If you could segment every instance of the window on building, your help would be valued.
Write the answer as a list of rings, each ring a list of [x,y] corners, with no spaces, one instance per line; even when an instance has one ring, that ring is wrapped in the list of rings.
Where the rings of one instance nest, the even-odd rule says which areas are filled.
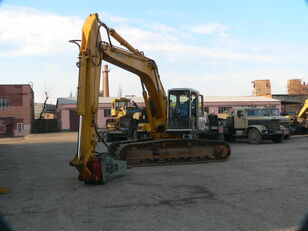
[[[10,106],[10,104],[9,100],[4,98],[0,98],[0,107],[6,107]]]
[[[104,109],[104,117],[110,117],[111,115],[111,109]]]
[[[218,113],[223,113],[227,111],[233,107],[218,107]]]
[[[17,131],[20,132],[24,130],[24,124],[22,123],[18,123],[16,124],[17,126]]]

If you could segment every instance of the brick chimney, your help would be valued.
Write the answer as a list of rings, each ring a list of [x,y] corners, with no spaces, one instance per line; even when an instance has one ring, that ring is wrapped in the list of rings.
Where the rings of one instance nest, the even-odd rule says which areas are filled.
[[[109,71],[108,69],[108,65],[104,65],[103,76],[103,97],[109,97],[109,82],[108,75]]]

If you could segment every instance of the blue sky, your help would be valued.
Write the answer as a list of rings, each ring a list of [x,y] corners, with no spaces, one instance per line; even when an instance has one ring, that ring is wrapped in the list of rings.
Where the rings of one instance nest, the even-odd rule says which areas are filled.
[[[136,48],[144,51],[145,55],[155,60],[158,65],[162,81],[166,89],[177,87],[193,87],[205,95],[251,95],[252,89],[251,81],[258,79],[271,79],[273,93],[286,93],[286,83],[288,79],[299,78],[308,81],[308,3],[303,0],[265,0],[251,1],[227,0],[215,1],[209,0],[191,1],[159,0],[152,2],[138,0],[126,1],[93,1],[56,1],[13,0],[9,1],[0,1],[0,83],[33,83],[36,102],[43,102],[44,90],[48,91],[51,98],[49,102],[55,103],[57,97],[65,97],[76,93],[78,70],[75,65],[78,54],[77,47],[66,42],[70,39],[80,39],[80,33],[83,22],[88,14],[97,12],[107,25],[114,28]],[[123,95],[128,94],[142,95],[138,77],[109,64],[110,70],[110,88],[112,96],[117,96],[120,87]]]

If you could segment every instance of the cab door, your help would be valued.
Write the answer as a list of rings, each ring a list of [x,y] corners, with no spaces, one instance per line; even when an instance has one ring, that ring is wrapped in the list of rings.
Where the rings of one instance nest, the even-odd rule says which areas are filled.
[[[169,95],[168,116],[168,130],[191,130],[191,108],[190,91],[188,90],[181,90],[175,89],[177,90],[169,90]]]
[[[234,117],[234,127],[237,129],[245,129],[246,127],[246,120],[244,115],[244,111],[242,110],[237,110],[236,112],[235,110]]]

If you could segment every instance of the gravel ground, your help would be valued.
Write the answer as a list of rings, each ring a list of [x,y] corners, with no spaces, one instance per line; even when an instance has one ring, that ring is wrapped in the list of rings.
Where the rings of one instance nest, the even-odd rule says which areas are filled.
[[[0,139],[0,187],[8,188],[10,192],[0,195],[0,212],[14,230],[215,230],[229,231],[238,230],[294,230],[308,210],[308,136],[296,137],[279,144],[268,142],[258,145],[251,145],[242,140],[231,144],[232,155],[227,161],[218,163],[134,168],[129,170],[127,175],[115,179],[104,185],[88,186],[77,180],[78,172],[67,164],[76,150],[76,133],[36,135],[26,138]]]

